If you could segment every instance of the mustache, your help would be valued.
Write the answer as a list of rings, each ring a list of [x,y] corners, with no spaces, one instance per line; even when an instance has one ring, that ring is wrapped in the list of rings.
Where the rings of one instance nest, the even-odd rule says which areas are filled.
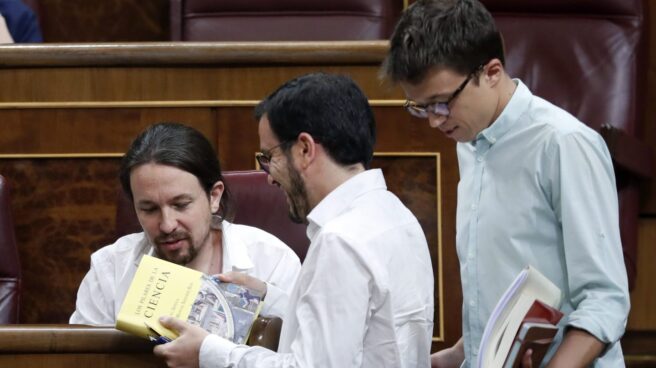
[[[157,244],[175,242],[181,240],[183,240],[189,238],[189,234],[187,232],[181,231],[177,231],[169,234],[162,234],[157,236],[153,241]]]

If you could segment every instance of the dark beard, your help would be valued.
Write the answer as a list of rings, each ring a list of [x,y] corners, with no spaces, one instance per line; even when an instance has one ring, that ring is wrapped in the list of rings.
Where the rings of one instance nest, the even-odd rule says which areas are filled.
[[[185,265],[192,261],[197,255],[198,251],[195,246],[194,242],[189,233],[180,231],[169,234],[159,236],[155,238],[154,242],[156,246],[157,253],[160,258],[170,262],[175,263],[179,265]],[[173,258],[169,256],[167,252],[160,251],[158,247],[160,243],[172,241],[177,241],[179,240],[185,240],[189,242],[189,246],[186,255],[181,257]],[[174,255],[178,255],[175,252]]]
[[[289,216],[292,221],[300,224],[307,223],[307,215],[309,211],[309,206],[305,184],[299,173],[292,165],[290,160],[288,160],[287,169],[289,176],[290,187],[287,194],[290,201]]]

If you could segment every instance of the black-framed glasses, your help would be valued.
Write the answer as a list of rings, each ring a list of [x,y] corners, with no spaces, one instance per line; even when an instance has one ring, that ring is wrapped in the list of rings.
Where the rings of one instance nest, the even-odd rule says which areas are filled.
[[[444,117],[448,117],[450,114],[449,104],[460,94],[471,80],[485,65],[480,65],[474,72],[470,73],[467,77],[451,95],[445,101],[422,105],[410,100],[406,100],[403,107],[412,115],[419,118],[428,118],[429,114],[430,113]]]
[[[289,142],[289,140],[282,142],[276,146],[272,147],[265,152],[257,152],[255,156],[257,161],[259,164],[260,168],[268,174],[270,173],[269,169],[272,156],[272,151],[277,148],[281,147]]]

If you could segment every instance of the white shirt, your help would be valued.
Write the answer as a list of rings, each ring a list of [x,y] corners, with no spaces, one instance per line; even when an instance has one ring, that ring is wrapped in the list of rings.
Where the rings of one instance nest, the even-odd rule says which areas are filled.
[[[261,315],[269,315],[282,316],[286,308],[288,298],[300,271],[300,260],[292,250],[273,235],[256,228],[244,225],[232,224],[223,220],[223,256],[222,272],[236,271],[243,272],[267,282],[267,291]],[[142,232],[121,237],[113,244],[102,248],[91,255],[91,267],[81,284],[78,291],[75,311],[70,318],[70,324],[114,324],[128,289],[141,259],[144,254],[154,255],[154,248]]]
[[[466,367],[475,365],[482,332],[494,306],[512,280],[527,265],[532,265],[562,290],[563,296],[561,327],[570,326],[585,330],[609,346],[603,355],[594,362],[594,367],[624,367],[619,340],[624,331],[629,309],[628,287],[619,231],[617,191],[611,158],[603,139],[594,131],[563,110],[532,94],[521,81],[516,80],[517,87],[509,103],[496,121],[480,133],[474,142],[457,144],[460,173],[457,212],[457,245],[463,291],[463,330]],[[550,353],[554,352],[563,336],[559,336]]]
[[[14,43],[13,39],[7,27],[7,26],[6,22],[4,18],[0,13],[0,44],[5,44]]]
[[[334,190],[319,203],[308,216],[309,226],[307,230],[311,243],[285,315],[277,354],[264,348],[238,345],[214,335],[207,336],[200,348],[200,367],[331,367],[402,368],[428,367],[433,325],[434,292],[432,265],[424,233],[414,215],[391,193],[387,191],[381,170],[369,170],[355,176]]]

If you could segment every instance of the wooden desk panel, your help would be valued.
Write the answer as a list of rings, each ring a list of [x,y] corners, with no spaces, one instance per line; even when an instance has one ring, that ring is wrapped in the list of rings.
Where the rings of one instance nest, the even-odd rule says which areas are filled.
[[[0,354],[0,366],[4,367],[21,368],[61,368],[82,367],[105,368],[163,368],[167,366],[151,354],[80,354],[75,353],[71,354]]]
[[[92,327],[76,325],[17,325],[15,326],[0,326],[0,366],[5,367],[93,367],[97,368],[114,367],[165,367],[164,363],[152,354],[153,345],[146,341],[108,327]]]

